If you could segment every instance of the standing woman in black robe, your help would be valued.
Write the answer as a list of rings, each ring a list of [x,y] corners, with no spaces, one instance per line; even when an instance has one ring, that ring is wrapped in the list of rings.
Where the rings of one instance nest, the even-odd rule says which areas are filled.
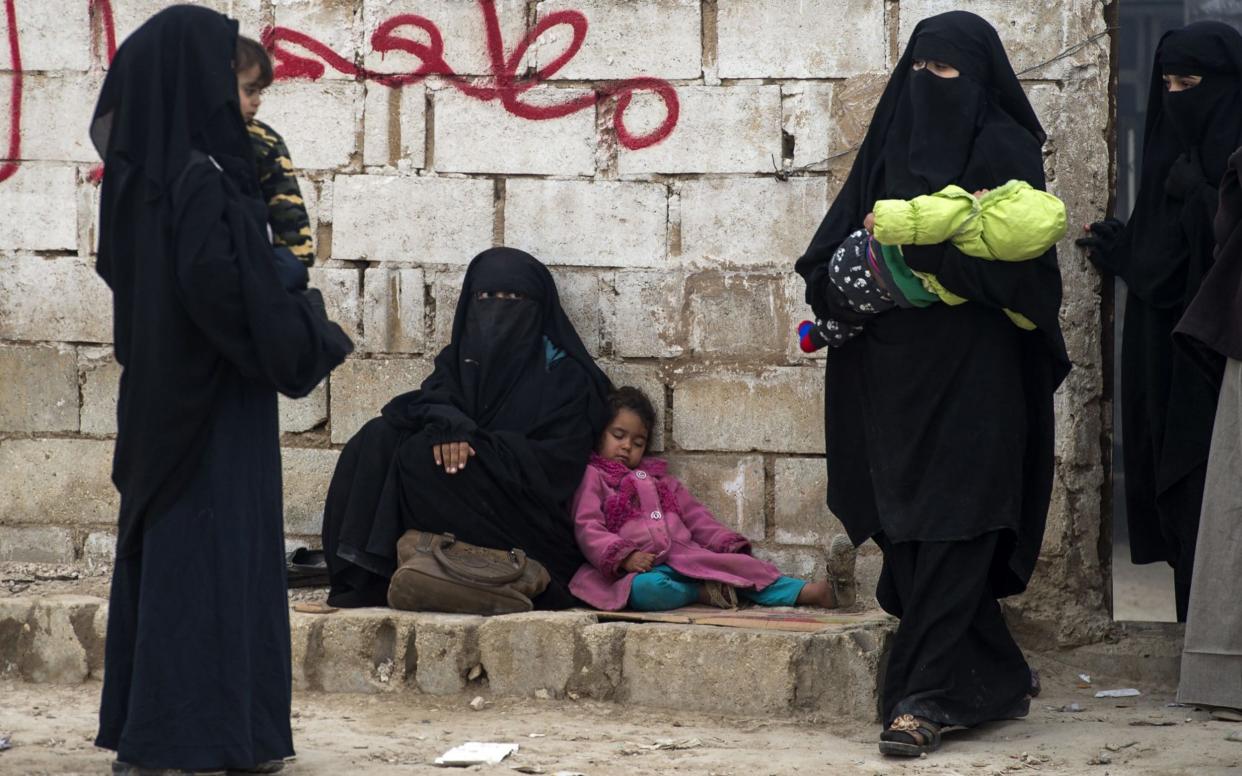
[[[396,567],[396,544],[407,529],[453,534],[464,542],[497,549],[520,548],[547,568],[552,580],[547,590],[533,600],[537,608],[564,608],[579,603],[568,591],[568,582],[583,562],[567,506],[581,480],[594,441],[608,419],[606,400],[611,384],[591,358],[560,305],[555,283],[545,266],[524,251],[496,247],[477,256],[468,267],[454,317],[451,342],[436,357],[434,370],[418,390],[396,397],[349,441],[341,455],[326,499],[323,538],[331,579],[330,604],[348,607],[385,605],[389,579]]]
[[[122,367],[113,480],[122,497],[109,611],[98,745],[118,752],[113,773],[142,774],[156,769],[276,771],[293,752],[290,725],[290,639],[285,581],[277,392],[296,397],[309,393],[353,348],[346,335],[323,315],[322,299],[285,286],[305,286],[305,269],[281,275],[267,235],[250,144],[240,112],[233,65],[238,23],[212,11],[179,5],[156,14],[126,40],[109,68],[91,126],[91,138],[104,160],[97,269],[113,291],[115,353]]]
[[[1212,225],[1217,206],[1217,187],[1230,156],[1242,140],[1242,34],[1222,22],[1198,22],[1165,34],[1158,45],[1149,90],[1141,179],[1134,210],[1127,225],[1113,219],[1089,226],[1090,235],[1079,240],[1097,267],[1126,281],[1127,293],[1121,356],[1121,418],[1126,509],[1133,563],[1168,562],[1174,569],[1177,620],[1186,620],[1197,534],[1220,377],[1197,369],[1188,353],[1172,347],[1172,332],[1212,264],[1214,243]]]
[[[938,748],[941,727],[1023,716],[1037,683],[1005,623],[997,598],[1024,591],[1041,545],[1053,474],[1053,392],[1069,369],[1058,317],[1062,289],[1054,248],[1031,262],[980,261],[945,244],[903,247],[909,268],[934,274],[945,288],[971,301],[963,304],[894,309],[864,320],[864,333],[832,352],[826,371],[826,443],[829,507],[842,521],[856,545],[874,538],[885,556],[876,598],[900,622],[883,680],[881,752],[914,756]],[[845,237],[860,227],[878,199],[926,195],[954,183],[972,192],[1017,179],[1044,189],[1041,147],[1046,137],[1015,75],[995,30],[979,16],[958,10],[920,21],[879,103],[850,175],[797,268],[807,283],[807,300],[821,319],[851,317],[848,308],[834,302],[828,272],[830,257]],[[1017,328],[1003,310],[1019,312],[1038,327],[1031,332]]]

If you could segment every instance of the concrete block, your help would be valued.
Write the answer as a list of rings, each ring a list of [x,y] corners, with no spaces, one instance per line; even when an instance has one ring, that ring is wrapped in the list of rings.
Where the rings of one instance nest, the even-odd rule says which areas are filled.
[[[765,475],[763,457],[758,455],[725,457],[689,454],[670,456],[670,472],[682,482],[693,496],[709,508],[717,519],[732,529],[754,540],[762,540],[765,536]]]
[[[881,70],[861,74],[834,84],[833,89],[829,127],[828,155],[834,157],[829,163],[829,168],[838,174],[842,183],[856,155],[850,152],[860,145],[869,127],[877,104],[889,80],[890,73]]]
[[[315,387],[309,395],[301,399],[294,400],[282,395],[278,397],[279,420],[281,433],[302,433],[316,428],[324,424],[328,418],[328,382],[326,379]]]
[[[545,263],[584,266],[660,267],[667,264],[668,194],[664,184],[635,182],[514,179],[507,182],[505,196],[505,243],[529,252]]]
[[[613,353],[623,358],[646,357],[666,358],[678,356],[684,351],[682,317],[686,286],[685,276],[680,273],[652,271],[623,271],[615,274],[613,281],[613,296],[603,298],[607,338],[612,344]]]
[[[364,41],[369,41],[380,24],[399,15],[417,15],[432,23],[439,32],[444,43],[444,57],[453,72],[463,75],[492,75],[492,66],[487,47],[487,33],[484,16],[478,4],[459,0],[363,0]],[[500,33],[506,45],[506,56],[524,36],[526,25],[526,0],[496,0],[494,4]],[[363,63],[368,69],[386,73],[414,73],[426,63],[417,57],[400,51],[377,51],[367,44]],[[396,32],[407,38],[426,41],[426,35],[413,28],[402,28]]]
[[[361,349],[368,352],[401,353],[421,353],[426,345],[425,287],[423,270],[414,268],[380,267],[369,268],[364,275],[362,311],[364,335],[359,344]]]
[[[1093,33],[1103,31],[1105,20],[1102,13],[1080,13],[1077,7],[1083,4],[1069,0],[1053,0],[1041,3],[1011,3],[1004,0],[974,0],[967,9],[984,18],[996,28],[1015,71],[1020,72],[1083,40]],[[944,12],[961,9],[961,4],[948,0],[907,0],[899,8],[898,38],[902,52],[919,20]],[[1108,43],[1105,39],[1044,67],[1029,76],[1044,79],[1064,78],[1078,68],[1107,59]]]
[[[837,517],[831,513],[826,504],[827,475],[824,460],[820,458],[780,458],[775,461],[775,540],[783,544],[827,546],[835,534],[846,533]]]
[[[107,524],[115,521],[119,507],[119,499],[110,478],[113,445],[110,441],[78,439],[0,439],[0,470],[7,474],[0,479],[0,523],[71,526]]]
[[[34,600],[30,598],[0,598],[0,677],[7,679],[21,679],[21,663],[29,650],[31,639],[31,629],[29,623],[34,607]]]
[[[494,212],[494,184],[488,180],[474,180],[366,175],[336,177],[333,195],[333,257],[341,259],[427,263],[464,264],[492,244]]]
[[[117,420],[117,403],[122,367],[116,362],[112,349],[108,347],[81,347],[78,352],[77,368],[81,399],[80,422],[81,433],[94,436],[109,436],[116,434]]]
[[[383,406],[394,396],[416,389],[432,370],[431,361],[406,359],[374,360],[347,359],[333,374],[331,397],[331,439],[334,444],[344,444],[369,420],[378,416]]]
[[[353,62],[363,46],[360,2],[353,0],[271,0],[274,25],[295,30],[309,35],[330,48],[346,60]],[[352,80],[352,77],[331,67],[325,67],[323,79]]]
[[[87,596],[55,595],[40,599],[34,603],[28,622],[30,646],[21,664],[22,679],[36,683],[77,684],[93,676],[98,679],[102,668],[103,633],[96,631],[96,613],[103,604],[101,599]]]
[[[363,103],[363,87],[360,83],[329,80],[312,81],[300,80],[279,80],[265,91],[258,119],[273,127],[284,139],[295,169],[302,170],[336,169],[349,165],[359,151],[359,140]]]
[[[531,120],[510,114],[498,101],[484,102],[453,89],[445,88],[432,91],[434,108],[434,168],[442,172],[495,174],[592,175],[595,171],[595,111],[592,106],[562,117],[544,120]],[[537,87],[523,93],[520,98],[525,103],[543,106],[558,105],[592,97],[592,92],[578,88]]]
[[[77,356],[72,347],[23,346],[0,345],[0,404],[0,430],[14,432],[76,432],[79,426]]]
[[[720,78],[843,78],[868,69],[884,69],[887,46],[883,0],[801,0],[796,5],[784,0],[720,0],[717,17],[718,39],[718,70]]]
[[[826,566],[827,556],[824,550],[814,547],[798,547],[774,545],[765,545],[754,548],[753,555],[774,564],[786,575],[807,580],[824,580],[827,575]]]
[[[306,631],[306,646],[300,676],[305,689],[343,693],[379,693],[399,690],[405,685],[406,653],[416,620],[409,614],[386,609],[363,608],[341,610],[310,625],[309,629],[299,626],[299,642]]]
[[[353,268],[336,268],[314,267],[309,270],[311,286],[321,291],[329,318],[338,324],[354,342],[360,341],[362,336],[361,321],[361,296],[360,292],[361,272]]]
[[[784,714],[796,701],[798,694],[798,662],[805,653],[809,639],[807,635],[720,628],[650,625],[630,628],[625,637],[623,665],[623,698],[630,704],[687,710],[748,715]]]
[[[657,412],[656,429],[648,443],[648,453],[657,453],[665,449],[665,397],[666,387],[665,380],[657,366],[631,363],[609,363],[599,363],[600,368],[607,374],[615,386],[631,385],[638,388],[646,394],[653,404]]]
[[[582,629],[597,622],[593,614],[531,612],[487,619],[479,626],[478,635],[481,660],[488,677],[489,687],[496,695],[530,697],[540,690],[546,690],[553,698],[563,697],[582,664],[580,653]]]
[[[89,137],[88,130],[102,83],[102,73],[27,74],[24,78],[22,101],[22,136],[21,159],[63,162],[97,163],[100,159]],[[7,134],[9,115],[4,115],[0,120],[0,128]],[[23,60],[26,53],[26,41],[23,39]]]
[[[0,529],[0,561],[8,561],[28,563],[73,563],[75,556],[72,532],[64,528],[49,526],[5,526]]]
[[[559,79],[584,80],[618,80],[642,75],[671,79],[695,79],[702,75],[701,17],[699,0],[648,0],[644,2],[619,3],[613,0],[542,0],[538,7],[539,20],[555,12],[579,11],[587,18],[589,26],[584,45],[577,55],[551,77]],[[538,64],[544,67],[561,55],[572,42],[572,29],[567,25],[557,25],[540,36],[538,46]]]
[[[47,0],[16,0],[14,6],[21,49],[22,67],[28,72],[61,70],[84,71],[92,67],[91,19],[90,4],[79,3],[67,4],[47,2]],[[6,71],[12,68],[7,45],[0,62]],[[0,29],[7,31],[7,16],[0,17]]]
[[[116,536],[114,532],[108,531],[93,531],[87,535],[84,545],[83,558],[88,568],[93,569],[105,568],[110,566],[115,562]]]
[[[873,620],[866,625],[838,632],[814,634],[807,638],[806,647],[796,666],[797,693],[792,708],[796,710],[831,719],[874,720],[878,717],[879,683],[877,679],[890,647],[895,621],[884,617]]]
[[[765,370],[756,374],[722,373],[688,375],[675,381],[673,437],[679,448],[687,450],[761,450],[773,452],[823,453],[823,374],[817,368],[779,367]]]
[[[0,185],[0,211],[6,215],[0,222],[0,250],[17,250],[32,251],[51,250],[76,251],[78,246],[77,207],[71,204],[76,202],[77,194],[76,171],[70,166],[24,163],[17,173]],[[53,208],[49,203],[58,203]]]
[[[825,169],[830,150],[832,131],[831,112],[834,84],[824,82],[808,81],[782,85],[783,132],[794,141],[792,166],[799,169]]]
[[[794,178],[784,182],[771,178],[718,178],[686,181],[681,188],[682,257],[707,266],[776,267],[788,271],[805,250],[828,208],[828,184],[825,178]]]
[[[584,626],[580,633],[580,647],[581,664],[567,686],[568,693],[600,700],[612,700],[623,683],[624,642],[629,626],[622,623],[602,623]]]
[[[412,675],[419,691],[432,695],[452,695],[466,691],[471,686],[470,671],[481,664],[478,640],[478,628],[485,618],[472,615],[417,613],[412,650],[416,669],[407,672],[407,680]]]
[[[656,173],[738,173],[773,172],[773,160],[779,165],[782,154],[780,87],[773,85],[737,85],[733,86],[690,86],[677,88],[680,105],[680,118],[672,134],[656,145],[635,151],[623,148],[619,151],[618,168],[622,176]],[[652,131],[664,121],[667,108],[657,96],[647,93],[638,93],[624,116],[631,133],[644,134]]]
[[[16,340],[108,343],[112,338],[111,292],[90,263],[74,258],[43,258],[32,256],[0,256],[0,338]],[[5,188],[21,180],[29,181],[24,167],[22,173],[0,186],[0,212],[7,212],[3,203]],[[20,216],[3,219],[7,225]]]
[[[786,318],[787,312],[784,302],[784,281],[783,277],[712,272],[695,273],[686,279],[686,303],[688,307],[688,324],[687,343],[692,354],[704,357],[741,360],[753,366],[775,358],[783,361],[783,350],[795,322]]]
[[[340,453],[336,450],[286,447],[281,450],[283,488],[284,522],[286,533],[300,535],[316,535],[321,534],[324,506],[328,488]]]
[[[427,92],[422,84],[410,85],[397,89],[370,82],[366,86],[364,121],[364,142],[363,161],[366,166],[389,166],[420,169],[426,167],[426,114]]]
[[[464,279],[464,271],[440,271],[426,276],[431,290],[434,312],[432,323],[432,339],[428,347],[428,352],[438,352],[451,341],[452,327]]]
[[[600,302],[606,282],[597,271],[574,271],[563,269],[557,269],[552,272],[562,307],[590,355],[598,357],[601,351],[603,324],[603,313]]]

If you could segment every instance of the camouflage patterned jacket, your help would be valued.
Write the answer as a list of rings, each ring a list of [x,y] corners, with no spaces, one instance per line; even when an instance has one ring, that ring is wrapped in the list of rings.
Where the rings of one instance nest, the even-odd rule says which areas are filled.
[[[287,247],[299,261],[308,266],[314,263],[314,254],[308,216],[293,169],[289,153],[281,136],[273,128],[254,118],[247,125],[256,159],[260,186],[268,207],[268,217],[273,233],[274,245]]]

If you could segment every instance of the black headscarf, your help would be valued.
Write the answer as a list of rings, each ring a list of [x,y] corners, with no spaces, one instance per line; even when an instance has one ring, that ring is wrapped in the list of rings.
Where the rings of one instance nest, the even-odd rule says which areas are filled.
[[[118,400],[118,432],[112,477],[122,496],[118,553],[137,549],[138,529],[173,501],[198,469],[213,417],[230,381],[247,378],[292,396],[306,395],[353,347],[309,296],[284,290],[267,236],[252,153],[239,108],[233,62],[238,23],[218,13],[198,7],[173,6],[156,14],[125,40],[111,64],[91,122],[90,134],[106,165],[101,194],[98,271],[113,291],[115,354],[123,369]]]
[[[1125,280],[1130,291],[1148,304],[1161,308],[1184,306],[1195,292],[1210,261],[1212,246],[1210,223],[1215,204],[1201,197],[1172,195],[1165,184],[1180,156],[1190,159],[1207,184],[1214,188],[1224,173],[1227,160],[1242,138],[1242,34],[1224,23],[1204,21],[1165,33],[1158,45],[1149,86],[1141,178],[1135,206],[1119,245],[1106,258],[1112,269]],[[1201,84],[1175,93],[1165,89],[1162,75],[1201,75]]]
[[[1022,180],[1039,189],[1045,188],[1042,147],[1047,137],[1011,65],[996,30],[983,18],[965,11],[952,11],[922,20],[914,29],[909,43],[887,84],[845,184],[795,269],[807,280],[807,301],[821,319],[834,317],[821,290],[827,281],[828,259],[848,234],[859,228],[877,200],[891,198],[906,199],[935,192],[952,183],[971,191],[999,186],[1011,179]],[[1055,360],[1068,367],[1058,320],[1061,294],[1055,247],[1026,267],[1013,263],[1000,272],[991,267],[960,294],[975,301],[994,303],[1027,316],[1044,334]],[[926,69],[914,72],[913,62],[920,59],[950,64],[961,73],[957,78],[941,78]],[[910,245],[908,255],[921,249]]]
[[[384,410],[385,417],[397,425],[419,424],[425,407],[452,405],[479,428],[528,424],[554,379],[550,378],[549,358],[568,358],[579,365],[590,381],[585,408],[593,429],[601,430],[607,420],[606,398],[612,384],[595,363],[562,309],[554,280],[545,266],[527,253],[500,246],[479,254],[468,267],[454,317],[451,342],[435,357],[435,369],[418,391],[395,398]],[[475,299],[479,292],[517,292],[522,299]],[[446,426],[444,441],[458,441],[451,435],[458,430]],[[549,346],[560,353],[549,354]]]

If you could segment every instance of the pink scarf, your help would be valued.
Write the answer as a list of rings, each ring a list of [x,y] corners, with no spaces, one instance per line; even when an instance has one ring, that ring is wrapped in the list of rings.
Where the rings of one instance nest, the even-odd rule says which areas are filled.
[[[601,472],[605,481],[614,491],[605,501],[603,508],[606,528],[615,534],[626,521],[641,518],[635,478],[627,477],[632,471],[623,463],[614,459],[606,459],[593,452],[588,463]],[[678,513],[678,507],[672,492],[663,479],[667,474],[667,463],[664,459],[644,457],[636,470],[645,472],[654,482],[662,510],[666,513]]]

